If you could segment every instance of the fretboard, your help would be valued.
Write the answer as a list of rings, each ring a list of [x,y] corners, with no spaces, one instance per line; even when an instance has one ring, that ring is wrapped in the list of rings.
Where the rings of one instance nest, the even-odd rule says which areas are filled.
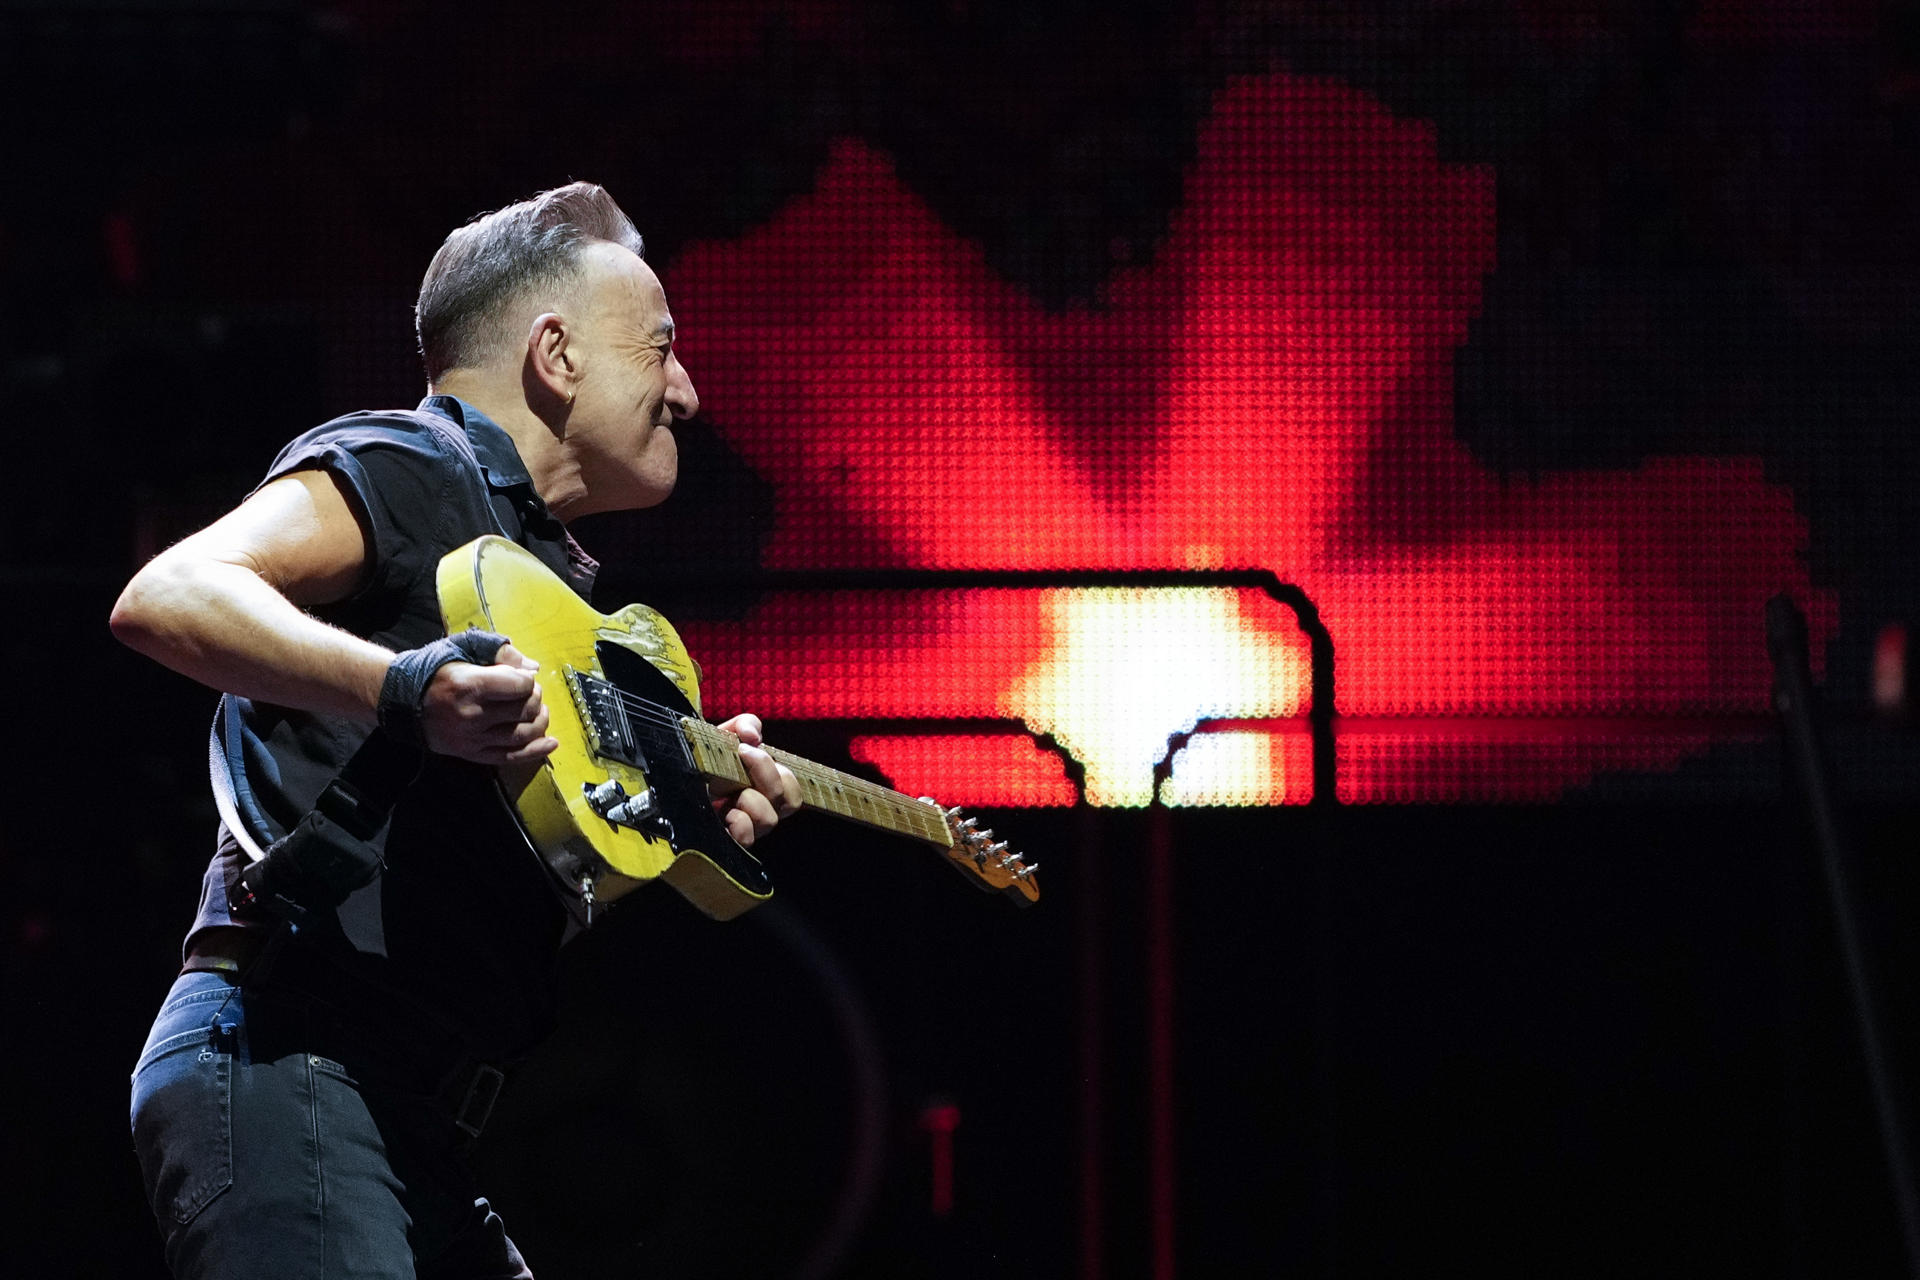
[[[804,807],[824,810],[861,824],[927,842],[942,848],[951,848],[954,840],[943,813],[935,805],[775,748],[766,748],[773,758],[792,770],[799,782]],[[750,781],[738,753],[738,737],[692,717],[681,717],[681,724],[697,770],[710,779],[743,785]]]

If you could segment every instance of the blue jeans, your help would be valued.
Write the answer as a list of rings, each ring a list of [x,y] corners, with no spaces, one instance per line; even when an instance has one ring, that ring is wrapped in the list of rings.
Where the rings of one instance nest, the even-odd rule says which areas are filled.
[[[271,1276],[291,1280],[367,1277],[420,1280],[531,1280],[531,1274],[486,1201],[477,1196],[452,1123],[414,1083],[382,1072],[382,1049],[357,1039],[350,1023],[296,993],[240,987],[219,973],[186,973],[173,984],[133,1071],[131,1119],[136,1152],[172,1272],[181,1280]]]

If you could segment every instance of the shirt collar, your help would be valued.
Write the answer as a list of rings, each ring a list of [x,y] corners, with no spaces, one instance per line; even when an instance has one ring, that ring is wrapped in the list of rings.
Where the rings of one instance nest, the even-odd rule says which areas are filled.
[[[462,428],[492,488],[500,490],[533,484],[510,435],[482,411],[457,397],[434,393],[422,400],[418,409],[439,414]]]
[[[513,496],[513,505],[521,511],[522,519],[543,527],[565,545],[569,578],[583,597],[590,593],[599,566],[546,507],[532,483],[510,434],[480,410],[455,396],[435,394],[425,397],[417,408],[438,414],[461,428],[470,443],[491,488],[499,491],[522,490]]]

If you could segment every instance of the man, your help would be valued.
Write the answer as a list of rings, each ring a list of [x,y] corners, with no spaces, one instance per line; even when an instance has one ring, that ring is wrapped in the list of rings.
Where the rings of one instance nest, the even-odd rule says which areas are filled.
[[[442,554],[485,533],[506,533],[585,593],[594,567],[563,527],[575,515],[658,504],[673,488],[678,463],[670,422],[696,413],[699,398],[675,354],[672,317],[634,226],[600,187],[578,182],[480,218],[450,235],[426,271],[416,317],[430,394],[415,411],[350,415],[302,436],[283,450],[264,483],[233,511],[155,558],[132,578],[112,613],[114,634],[136,649],[227,694],[216,729],[216,789],[259,845],[289,833],[374,727],[424,749],[424,762],[371,845],[380,874],[292,927],[266,911],[228,903],[249,858],[225,823],[186,945],[186,961],[136,1066],[132,1115],[136,1149],[176,1276],[522,1276],[530,1274],[465,1170],[461,1145],[484,1121],[501,1063],[524,1053],[551,1025],[554,954],[568,930],[567,904],[516,828],[492,780],[497,766],[535,761],[556,749],[530,661],[508,643],[490,663],[459,660],[442,641],[433,572]],[[723,802],[728,833],[748,845],[800,805],[796,779],[760,749],[757,719],[733,719],[752,786]]]

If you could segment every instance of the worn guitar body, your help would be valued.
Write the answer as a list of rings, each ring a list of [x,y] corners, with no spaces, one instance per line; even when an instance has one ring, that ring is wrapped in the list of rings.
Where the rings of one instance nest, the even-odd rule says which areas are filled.
[[[735,737],[701,720],[698,669],[667,619],[638,603],[606,616],[589,606],[532,554],[507,539],[487,535],[445,556],[438,567],[437,588],[447,630],[475,628],[502,634],[540,666],[536,675],[559,747],[539,765],[502,771],[502,784],[532,843],[559,877],[588,903],[610,903],[649,881],[664,880],[713,919],[729,919],[768,899],[772,883],[762,863],[731,839],[710,801],[709,784],[734,791],[748,784]],[[935,805],[773,749],[800,779],[803,804],[935,845],[981,888],[1006,892],[1022,903],[1038,900],[1032,866]]]

